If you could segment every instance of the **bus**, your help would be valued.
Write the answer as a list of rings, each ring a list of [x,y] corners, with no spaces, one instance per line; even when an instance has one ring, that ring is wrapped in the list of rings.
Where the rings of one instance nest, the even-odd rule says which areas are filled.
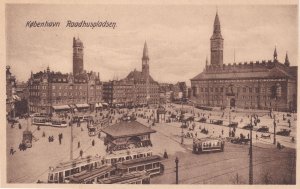
[[[200,154],[206,152],[212,152],[217,151],[222,152],[224,151],[224,147],[225,143],[223,139],[219,138],[215,138],[210,137],[206,138],[203,138],[199,139],[195,138],[193,141],[193,153],[198,154]]]
[[[110,119],[106,118],[101,120],[96,120],[94,124],[90,124],[87,126],[88,130],[89,137],[90,136],[94,136],[101,132],[101,129],[104,128],[109,125],[109,120]]]

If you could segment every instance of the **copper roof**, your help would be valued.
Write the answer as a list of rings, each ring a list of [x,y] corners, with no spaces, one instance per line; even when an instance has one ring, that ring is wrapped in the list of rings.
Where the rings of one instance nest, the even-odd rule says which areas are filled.
[[[276,66],[271,69],[265,69],[249,71],[238,70],[236,71],[228,71],[214,72],[210,72],[204,71],[193,78],[190,80],[200,80],[219,79],[251,79],[258,78],[263,79],[282,78],[293,78],[294,76],[292,75],[286,70],[279,68],[279,66]]]
[[[112,137],[117,138],[129,136],[136,136],[144,134],[153,133],[157,132],[156,131],[147,127],[144,125],[136,121],[129,121],[131,122],[125,121],[121,121],[121,122],[110,126],[103,129],[101,130],[105,133],[112,136]]]

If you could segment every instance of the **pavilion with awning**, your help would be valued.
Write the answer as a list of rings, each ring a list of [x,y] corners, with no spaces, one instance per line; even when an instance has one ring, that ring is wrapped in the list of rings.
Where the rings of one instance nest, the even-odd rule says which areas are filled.
[[[150,135],[151,133],[155,133],[156,131],[136,121],[122,121],[118,123],[104,128],[102,130],[106,135],[104,142],[107,148],[107,152],[117,151],[130,149],[134,148],[151,147],[152,143],[150,139]]]

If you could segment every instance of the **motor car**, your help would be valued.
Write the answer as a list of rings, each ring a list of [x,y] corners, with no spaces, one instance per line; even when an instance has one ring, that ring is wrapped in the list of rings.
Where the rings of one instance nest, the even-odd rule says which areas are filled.
[[[277,135],[286,136],[290,136],[290,134],[291,130],[283,129],[282,129],[275,134]]]

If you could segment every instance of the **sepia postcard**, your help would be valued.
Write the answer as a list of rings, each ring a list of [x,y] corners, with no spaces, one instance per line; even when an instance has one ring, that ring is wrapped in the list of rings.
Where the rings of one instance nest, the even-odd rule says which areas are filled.
[[[298,1],[141,1],[66,1],[48,2],[32,1],[7,1],[2,3],[3,17],[1,41],[3,41],[2,68],[6,73],[6,82],[2,82],[3,99],[1,141],[2,156],[1,167],[1,186],[9,188],[78,187],[121,187],[135,187],[127,184],[146,184],[152,187],[200,187],[204,188],[241,187],[281,187],[296,188],[299,183],[299,174],[297,170],[298,125],[298,46],[299,38]]]

